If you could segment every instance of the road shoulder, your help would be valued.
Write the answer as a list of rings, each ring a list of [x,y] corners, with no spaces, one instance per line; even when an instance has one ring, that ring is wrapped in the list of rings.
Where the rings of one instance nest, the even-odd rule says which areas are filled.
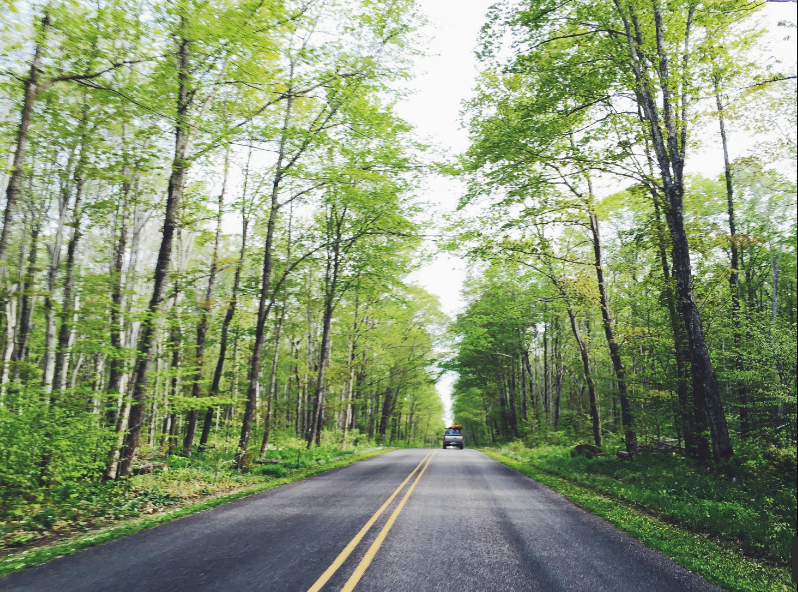
[[[6,555],[0,559],[0,577],[65,556],[71,555],[85,549],[116,540],[135,533],[157,526],[243,498],[324,473],[389,452],[393,447],[370,451],[337,461],[298,470],[285,477],[273,479],[234,491],[211,496],[176,508],[157,515],[125,520],[118,524],[86,533],[76,534],[47,545],[39,546]]]
[[[603,495],[559,477],[541,471],[527,464],[489,449],[481,449],[485,454],[508,467],[543,484],[585,510],[604,519],[652,549],[671,559],[681,566],[730,592],[777,592],[794,590],[788,569],[764,565],[752,559],[743,557],[735,548],[723,541],[673,525],[620,500]]]

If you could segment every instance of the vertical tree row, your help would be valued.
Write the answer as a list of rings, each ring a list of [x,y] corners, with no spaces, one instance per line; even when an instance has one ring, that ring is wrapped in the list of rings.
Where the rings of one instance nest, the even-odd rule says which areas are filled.
[[[453,365],[461,375],[458,392],[481,388],[483,401],[493,401],[481,421],[493,438],[515,436],[515,427],[490,417],[513,417],[501,392],[504,383],[487,356],[521,357],[532,389],[540,380],[543,412],[524,432],[563,426],[601,446],[609,434],[632,454],[641,440],[671,436],[693,456],[723,460],[733,455],[732,441],[749,439],[753,432],[777,445],[795,444],[795,374],[768,370],[791,367],[795,313],[792,302],[779,304],[778,295],[794,291],[795,213],[788,208],[796,177],[788,140],[778,146],[768,138],[769,160],[756,151],[732,162],[727,127],[731,116],[756,137],[756,122],[767,117],[745,106],[756,100],[795,137],[794,109],[775,113],[779,99],[794,102],[794,72],[766,73],[752,60],[761,32],[751,28],[750,12],[723,4],[624,2],[555,4],[534,0],[490,12],[479,55],[485,65],[476,97],[465,106],[472,143],[461,164],[471,182],[449,247],[485,264],[484,271],[467,293],[470,305],[455,325],[461,340]],[[685,175],[685,167],[700,143],[714,142],[725,159],[719,179]],[[512,340],[493,325],[496,316],[480,312],[517,306],[524,312],[506,317],[515,327]],[[571,391],[563,418],[551,414],[552,383]],[[779,269],[788,251],[792,276],[784,277]],[[738,98],[733,111],[723,97],[732,94]],[[472,350],[475,338],[484,343],[481,355]],[[552,337],[560,348],[560,363],[551,347]]]
[[[144,458],[170,453],[195,454],[211,447],[228,447],[242,469],[253,455],[253,442],[299,438],[311,445],[367,441],[421,442],[439,429],[441,408],[432,380],[434,330],[416,320],[427,317],[440,325],[436,301],[408,282],[421,226],[413,192],[417,150],[409,126],[394,114],[391,107],[414,50],[416,21],[412,1],[380,6],[358,2],[202,2],[185,0],[136,6],[112,1],[78,7],[66,2],[21,3],[15,15],[2,21],[9,74],[2,88],[3,118],[0,138],[9,156],[4,175],[4,213],[0,250],[0,348],[4,352],[0,398],[0,448],[4,449],[0,490],[11,495],[27,481],[48,487],[80,478],[115,479],[132,475]]]

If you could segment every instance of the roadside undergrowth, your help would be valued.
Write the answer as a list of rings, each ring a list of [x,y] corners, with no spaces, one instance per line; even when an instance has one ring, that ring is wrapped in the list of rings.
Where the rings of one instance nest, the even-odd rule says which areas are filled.
[[[246,472],[238,473],[230,469],[229,463],[209,455],[188,459],[170,456],[166,463],[167,470],[132,478],[124,483],[113,483],[95,487],[90,500],[82,499],[84,492],[72,492],[61,504],[53,502],[33,513],[29,510],[23,520],[0,522],[0,526],[6,530],[0,550],[0,576],[27,568],[107,542],[251,495],[388,452],[393,448],[334,450],[323,447],[304,452],[296,449],[269,450],[263,459],[279,463],[252,464]],[[107,492],[98,492],[98,487],[107,487]]]
[[[652,467],[647,467],[644,460],[624,464],[623,471],[638,473],[637,478],[616,479],[614,486],[602,477],[585,470],[585,463],[606,463],[602,470],[607,472],[610,463],[619,464],[617,460],[610,458],[584,459],[571,459],[566,447],[551,447],[524,451],[482,449],[487,455],[558,492],[586,510],[607,520],[620,529],[689,570],[730,592],[784,592],[796,589],[791,583],[787,562],[776,559],[773,552],[753,557],[743,552],[750,544],[742,544],[737,537],[725,536],[717,529],[701,528],[703,522],[698,519],[691,521],[691,512],[662,511],[655,495],[645,496],[644,485],[647,481],[641,477],[651,468],[655,473],[660,459],[651,459]],[[700,504],[694,505],[698,509],[692,515],[706,517]],[[726,526],[729,532],[737,526],[729,522]]]

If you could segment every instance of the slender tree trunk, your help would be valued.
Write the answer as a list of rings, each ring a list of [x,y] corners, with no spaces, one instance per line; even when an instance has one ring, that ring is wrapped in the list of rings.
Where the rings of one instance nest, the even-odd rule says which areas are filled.
[[[241,468],[249,442],[252,421],[255,411],[260,363],[262,355],[266,317],[268,313],[267,308],[268,293],[270,288],[272,269],[272,250],[276,220],[279,207],[278,199],[282,181],[286,171],[284,167],[288,137],[288,130],[291,119],[293,102],[293,94],[287,100],[282,129],[270,199],[270,207],[264,251],[264,257],[261,281],[261,290],[253,350],[248,377],[247,400],[238,449],[237,466]],[[296,161],[292,159],[289,164]]]
[[[294,363],[294,370],[293,374],[297,387],[295,417],[295,435],[298,440],[302,436],[304,428],[303,421],[302,399],[303,395],[301,384],[301,379],[299,371],[299,366],[298,362],[300,339],[291,342],[291,353],[292,359],[296,360]]]
[[[568,313],[573,333],[579,349],[583,367],[583,372],[588,389],[590,405],[590,411],[595,445],[599,447],[603,446],[603,439],[601,431],[601,422],[597,395],[591,372],[589,354],[585,343],[578,328],[577,320],[572,308],[568,305]]]
[[[625,37],[636,83],[637,100],[644,114],[659,169],[668,206],[666,212],[672,239],[672,257],[679,299],[679,307],[684,321],[692,363],[692,378],[694,394],[706,410],[712,440],[713,454],[716,459],[729,458],[733,453],[716,376],[709,353],[693,288],[691,259],[684,221],[684,191],[683,174],[687,141],[687,118],[688,96],[685,91],[680,99],[681,107],[678,111],[674,103],[670,59],[665,49],[665,26],[659,3],[653,3],[654,28],[656,33],[657,77],[660,83],[661,98],[652,87],[652,74],[643,55],[642,39],[637,28],[637,16],[632,5],[621,6],[620,0],[613,1],[625,29]],[[683,66],[686,71],[689,55],[690,30],[696,6],[689,9],[684,40]],[[661,112],[656,103],[660,97],[662,102]]]
[[[223,374],[228,344],[228,337],[229,329],[237,308],[237,296],[240,284],[242,266],[245,259],[249,219],[244,215],[242,230],[242,241],[234,275],[234,279],[230,298],[220,332],[220,348],[208,396],[216,396],[219,391]],[[206,411],[200,442],[200,451],[207,445],[213,418],[213,408],[209,407]]]
[[[131,185],[129,168],[125,166],[122,172],[124,179],[122,186],[122,198],[119,234],[114,251],[113,266],[111,272],[111,296],[112,302],[110,312],[110,339],[112,350],[110,359],[109,378],[107,390],[109,400],[107,405],[106,420],[109,425],[115,425],[117,420],[117,414],[119,407],[120,390],[123,373],[123,338],[124,326],[122,321],[123,293],[123,273],[125,253],[127,246],[129,219],[129,201]]]
[[[605,337],[609,348],[610,356],[615,373],[621,407],[622,421],[625,433],[625,442],[626,450],[630,453],[634,453],[637,448],[637,438],[633,426],[633,417],[629,399],[624,365],[620,355],[620,349],[615,339],[612,320],[609,309],[609,302],[604,275],[601,243],[597,216],[591,202],[589,211],[596,272],[603,325]],[[590,191],[592,202],[592,185]]]
[[[82,168],[82,162],[77,167],[72,226],[73,232],[67,247],[67,255],[63,287],[63,300],[57,344],[53,379],[55,391],[63,392],[66,387],[66,380],[69,360],[70,336],[73,326],[74,307],[75,303],[74,288],[75,262],[78,244],[82,233],[80,227],[82,215],[82,197],[84,184]]]
[[[520,366],[520,374],[522,394],[522,410],[524,421],[528,421],[528,393],[526,377],[526,373],[524,367],[524,363],[521,359]]]
[[[778,305],[778,289],[779,269],[781,257],[781,251],[771,256],[772,293],[771,298],[771,321],[774,323],[777,317]]]
[[[371,441],[374,439],[375,431],[375,426],[377,411],[379,408],[379,395],[375,393],[370,397],[371,403],[369,415],[368,426],[368,440]]]
[[[10,236],[13,228],[17,204],[22,195],[24,175],[24,166],[28,145],[30,124],[32,119],[34,105],[39,91],[39,83],[42,67],[42,59],[43,47],[50,24],[49,5],[45,10],[41,23],[41,31],[35,47],[28,76],[24,83],[24,93],[19,125],[17,129],[13,163],[11,173],[6,188],[6,204],[3,221],[3,227],[0,236],[0,281],[4,280],[8,272],[7,260]],[[4,314],[5,308],[5,294],[1,291],[2,297],[0,304],[0,314]]]
[[[264,255],[258,313],[255,331],[255,338],[248,376],[247,391],[247,400],[238,447],[237,464],[239,469],[243,466],[244,456],[247,450],[251,433],[251,427],[256,408],[260,368],[263,348],[266,318],[268,314],[267,306],[271,280],[272,268],[272,249],[278,206],[278,198],[280,179],[279,174],[275,179],[272,192],[270,215],[267,224],[267,231],[264,249]]]
[[[355,299],[354,316],[352,331],[348,346],[347,365],[348,372],[347,381],[345,388],[346,393],[345,404],[345,415],[342,439],[342,450],[347,448],[349,430],[352,419],[352,403],[355,380],[355,370],[354,366],[355,358],[355,351],[358,338],[359,329],[358,324],[359,300],[356,295]]]
[[[522,353],[522,363],[529,379],[529,383],[532,389],[532,406],[534,410],[535,420],[539,428],[541,420],[540,407],[538,403],[538,397],[535,393],[535,388],[536,380],[529,357],[528,351],[525,349]]]
[[[743,372],[743,364],[741,354],[740,310],[739,291],[739,274],[740,268],[738,240],[736,233],[736,226],[734,206],[733,179],[731,166],[729,157],[724,115],[724,104],[720,93],[718,80],[714,79],[716,104],[718,109],[718,117],[724,160],[724,172],[726,187],[730,242],[730,266],[729,284],[731,299],[731,315],[734,351],[733,355],[735,368],[739,372]],[[750,430],[748,415],[748,392],[747,385],[738,377],[735,381],[740,402],[739,412],[740,424],[740,435],[742,439],[746,439]]]
[[[195,358],[196,371],[192,385],[192,398],[198,399],[200,395],[204,359],[205,341],[209,325],[210,311],[218,267],[219,250],[221,238],[222,220],[224,209],[224,201],[229,163],[229,146],[225,159],[223,183],[218,199],[217,207],[218,211],[213,254],[204,301],[200,304],[200,319],[197,326],[196,335]],[[192,453],[198,418],[198,408],[193,408],[189,411],[186,435],[183,444],[185,456],[190,457]]]
[[[33,311],[33,298],[32,291],[35,277],[38,254],[38,240],[41,227],[41,220],[33,221],[31,232],[31,241],[27,269],[24,278],[21,293],[21,307],[19,328],[16,333],[15,349],[12,355],[12,361],[17,362],[23,361],[25,357],[25,352],[30,334]],[[14,376],[18,376],[18,369],[14,368]]]
[[[264,430],[264,434],[260,450],[260,455],[264,454],[269,441],[271,424],[273,411],[272,412],[277,386],[277,371],[279,356],[279,347],[282,329],[286,315],[287,303],[287,283],[283,290],[283,295],[279,320],[275,329],[274,348],[270,373],[269,383],[269,387],[267,395],[267,407]],[[290,246],[288,257],[290,258]]]
[[[554,424],[555,430],[559,430],[561,396],[564,367],[562,363],[561,338],[560,332],[559,317],[555,316],[554,321],[554,332],[555,330],[554,343],[555,375],[554,387],[555,397],[555,403]]]
[[[542,385],[544,412],[547,425],[551,425],[550,415],[550,411],[549,366],[548,328],[550,324],[546,321],[544,321],[543,342],[543,351],[542,355],[543,367]]]
[[[516,394],[515,373],[512,364],[508,369],[507,380],[508,392],[509,396],[508,398],[509,416],[513,434],[516,439],[519,435],[518,430],[518,423],[516,409]]]
[[[339,219],[333,208],[332,216],[335,226],[335,239],[332,246],[332,257],[328,258],[326,278],[325,303],[323,318],[321,346],[319,356],[319,368],[316,381],[316,397],[314,415],[311,426],[311,431],[308,446],[319,437],[322,426],[321,422],[323,401],[323,382],[328,350],[328,342],[330,335],[330,328],[334,306],[334,301],[337,291],[338,278],[340,262],[340,244],[342,233],[342,228],[346,212],[342,212]]]
[[[56,315],[54,303],[54,295],[58,270],[60,266],[63,238],[68,209],[71,198],[71,188],[68,183],[62,188],[59,206],[59,218],[54,241],[52,248],[47,278],[47,286],[44,299],[45,319],[45,352],[43,360],[43,370],[42,383],[45,393],[49,395],[52,391],[56,352],[57,328]]]
[[[130,475],[143,423],[149,376],[152,367],[155,341],[155,317],[165,296],[173,239],[176,227],[178,210],[184,189],[186,177],[190,164],[188,157],[191,144],[189,118],[192,96],[188,71],[191,46],[191,41],[184,37],[179,40],[177,55],[178,78],[177,107],[177,122],[175,130],[175,152],[167,192],[167,200],[161,242],[154,274],[153,293],[141,327],[138,347],[139,359],[136,369],[128,431],[123,444],[119,469],[119,477],[125,477]],[[181,19],[181,30],[185,32],[187,25],[184,15]]]
[[[393,409],[392,401],[395,395],[394,391],[399,389],[394,389],[391,384],[393,381],[393,376],[391,376],[389,386],[386,390],[382,404],[382,409],[378,433],[381,437],[381,443],[383,443],[389,426],[389,422]]]

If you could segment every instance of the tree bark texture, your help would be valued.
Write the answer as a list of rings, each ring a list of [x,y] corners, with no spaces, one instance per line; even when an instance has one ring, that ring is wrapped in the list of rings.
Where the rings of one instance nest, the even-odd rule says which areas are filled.
[[[625,444],[627,452],[634,453],[637,448],[637,440],[633,425],[633,417],[628,395],[625,369],[620,353],[620,349],[615,338],[613,325],[609,307],[609,302],[604,274],[603,261],[598,218],[591,204],[589,215],[594,255],[594,262],[599,292],[600,306],[605,337],[609,348],[610,355],[617,381],[618,393],[621,405],[622,421],[625,434]]]
[[[149,376],[153,364],[156,327],[155,317],[165,296],[173,239],[177,223],[177,215],[184,188],[189,165],[188,155],[190,148],[190,130],[188,118],[191,104],[191,92],[188,70],[191,47],[191,41],[184,37],[179,40],[177,56],[178,78],[177,105],[177,123],[175,131],[175,152],[167,192],[167,199],[161,243],[155,268],[153,292],[140,332],[139,342],[137,347],[139,358],[136,369],[129,423],[120,456],[119,477],[125,477],[130,475],[143,423]],[[181,29],[186,28],[185,17],[181,17]]]
[[[660,4],[653,3],[654,27],[656,47],[656,64],[644,48],[644,41],[639,18],[633,5],[621,6],[620,0],[613,0],[616,10],[623,23],[628,53],[636,83],[635,92],[647,124],[662,182],[667,203],[666,214],[672,238],[672,256],[679,300],[679,307],[685,325],[692,365],[692,378],[694,393],[706,411],[712,440],[713,454],[716,459],[729,458],[733,453],[716,376],[709,353],[693,289],[690,253],[684,221],[684,190],[683,175],[687,137],[687,94],[683,93],[681,110],[677,111],[673,96],[675,85],[670,72],[670,61],[665,45],[665,26]],[[690,32],[696,6],[692,5],[686,20],[683,65],[685,71],[688,63]],[[656,70],[656,77],[660,86],[657,93],[650,84],[655,77],[652,70]],[[661,108],[656,104],[661,99]]]

